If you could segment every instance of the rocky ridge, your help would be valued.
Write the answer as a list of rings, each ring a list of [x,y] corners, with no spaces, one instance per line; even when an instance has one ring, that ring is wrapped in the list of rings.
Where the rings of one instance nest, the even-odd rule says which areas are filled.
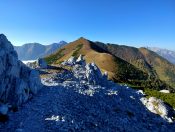
[[[40,90],[42,86],[39,76],[39,74],[36,70],[28,68],[25,64],[18,60],[18,57],[16,52],[13,47],[13,46],[7,39],[5,35],[1,34],[0,35],[0,113],[3,114],[7,114],[8,109],[20,106],[21,104],[25,102]]]
[[[77,59],[73,57],[62,63],[62,65],[71,67],[71,70],[66,70],[66,69],[59,73],[54,73],[45,78],[42,78],[42,82],[45,86],[37,96],[27,103],[16,113],[10,113],[10,121],[4,124],[0,124],[0,130],[5,131],[23,131],[27,132],[36,131],[103,131],[111,131],[109,132],[118,131],[168,131],[173,132],[175,129],[175,125],[172,117],[168,113],[174,112],[165,104],[163,102],[156,99],[152,99],[146,100],[142,91],[133,90],[127,86],[121,85],[116,84],[111,81],[107,80],[107,73],[102,74],[98,67],[93,63],[88,63],[87,65],[82,55]],[[149,102],[155,102],[164,107],[154,107],[154,112],[150,109],[144,106]],[[163,114],[156,112],[160,109]],[[156,103],[152,103],[153,106]]]
[[[112,112],[116,117],[106,118],[108,123],[116,122],[113,124],[118,124],[119,126],[123,126],[123,129],[120,127],[116,127],[114,130],[124,130],[128,131],[133,130],[137,131],[141,130],[145,131],[149,130],[160,131],[164,130],[168,128],[172,131],[175,130],[173,120],[174,120],[173,116],[175,113],[173,109],[167,105],[162,101],[153,97],[147,99],[144,94],[141,90],[137,91],[125,86],[115,84],[111,81],[107,80],[107,72],[103,75],[98,67],[93,63],[89,63],[87,65],[81,55],[78,59],[72,57],[66,61],[61,64],[73,67],[71,72],[69,71],[65,71],[62,73],[53,75],[51,78],[46,78],[42,80],[43,84],[50,86],[62,86],[68,89],[70,88],[73,89],[80,94],[82,94],[85,96],[89,96],[94,98],[98,101],[99,105],[103,105],[102,109],[108,107],[109,112],[109,116]],[[91,104],[84,103],[81,105],[85,105],[86,108],[92,109],[97,112],[101,110],[95,108],[89,108]],[[99,114],[98,112],[98,117],[102,117],[107,115]],[[108,127],[104,130],[112,130],[111,128]],[[85,65],[78,64],[77,61],[82,63]],[[116,108],[117,116],[114,111],[115,107]],[[173,123],[168,125],[166,122]],[[125,113],[127,110],[127,114]],[[79,127],[81,128],[81,124]],[[118,120],[114,119],[117,118]]]

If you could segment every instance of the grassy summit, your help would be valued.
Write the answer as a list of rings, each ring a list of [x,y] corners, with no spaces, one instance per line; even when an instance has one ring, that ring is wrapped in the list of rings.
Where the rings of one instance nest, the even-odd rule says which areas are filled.
[[[108,44],[107,45],[99,42],[93,42],[84,38],[79,39],[64,46],[64,47],[53,54],[46,57],[45,56],[46,61],[50,64],[59,65],[62,61],[66,60],[72,56],[78,57],[81,53],[82,54],[87,62],[95,62],[102,72],[107,71],[109,76],[109,79],[116,81],[114,82],[122,83],[126,83],[140,88],[145,87],[158,90],[163,89],[168,89],[172,91],[174,90],[173,86],[174,88],[175,69],[174,65],[170,63],[155,53],[143,48],[138,49],[133,47],[123,46]]]

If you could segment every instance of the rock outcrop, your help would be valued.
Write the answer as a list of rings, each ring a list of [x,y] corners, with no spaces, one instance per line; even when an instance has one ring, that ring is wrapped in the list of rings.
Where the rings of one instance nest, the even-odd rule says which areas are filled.
[[[173,122],[173,116],[175,115],[175,111],[172,109],[174,108],[172,108],[167,105],[161,100],[154,97],[150,97],[149,99],[145,98],[141,98],[142,103],[148,108],[148,110],[154,113],[159,115],[165,119],[169,122]]]
[[[76,58],[72,56],[69,58],[69,59],[63,62],[62,61],[62,65],[65,65],[72,66],[76,64]]]
[[[7,39],[5,35],[1,34],[0,35],[0,104],[4,109],[4,105],[2,104],[8,104],[9,106],[13,106],[17,107],[28,100],[28,99],[32,97],[32,95],[37,93],[38,91],[42,86],[39,76],[39,73],[36,71],[27,67],[27,66],[20,61],[19,62],[17,54],[16,52],[13,47],[13,46]]]
[[[80,54],[81,55],[77,58],[76,63],[76,64],[85,65],[86,63],[84,57]]]
[[[86,76],[89,83],[96,85],[102,83],[100,82],[105,80],[102,79],[103,77],[100,70],[96,65],[95,63],[89,63],[85,66],[86,70]]]
[[[47,68],[47,64],[45,60],[43,58],[39,58],[37,61],[37,64],[39,68]]]
[[[73,67],[73,71],[74,75],[78,80],[79,78],[79,81],[85,80],[86,81],[90,84],[95,85],[102,85],[102,86],[106,84],[107,84],[107,72],[103,73],[105,74],[103,75],[100,70],[94,62],[86,64],[86,62],[83,56],[80,53],[80,55],[77,59],[74,57],[73,56],[71,57],[67,60],[62,63],[64,65],[71,66]]]
[[[41,69],[39,68],[44,69],[48,68],[47,62],[42,58],[38,58],[37,60],[33,61],[30,62],[29,60],[29,62],[25,61],[25,65],[29,67],[29,68],[36,69]]]
[[[126,85],[120,85],[108,80],[107,79],[107,73],[102,74],[98,67],[93,63],[89,63],[85,65],[75,64],[71,66],[70,70],[65,70],[57,74],[56,73],[51,76],[46,78],[42,78],[42,84],[49,86],[54,86],[55,90],[62,89],[57,100],[61,100],[61,103],[66,102],[66,106],[69,102],[70,104],[66,110],[65,109],[65,105],[60,105],[59,109],[63,106],[63,110],[60,112],[64,119],[64,123],[61,123],[61,120],[51,115],[49,119],[56,120],[60,120],[60,125],[55,128],[56,124],[52,126],[52,130],[56,129],[59,131],[68,131],[69,129],[73,129],[73,131],[131,131],[137,131],[135,132],[144,131],[167,131],[165,130],[174,131],[175,127],[173,116],[174,110],[172,109],[162,101],[154,98],[149,99],[145,98],[145,95],[142,90],[135,90],[131,88]],[[67,91],[67,97],[62,93],[66,94]],[[57,97],[57,93],[53,100]],[[68,111],[64,113],[64,115],[62,111]],[[65,99],[67,101],[62,101]],[[76,60],[73,62],[77,62]]]
[[[69,72],[58,74],[63,77],[62,80],[71,80],[67,78],[71,78],[75,81],[79,80],[78,81],[83,84],[86,84],[94,86],[97,85],[105,87],[116,87],[117,85],[111,82],[106,78],[108,78],[107,72],[106,71],[103,75],[100,70],[94,62],[86,64],[86,63],[81,54],[78,58],[79,59],[74,59],[76,58],[72,57],[66,61],[63,62],[65,62],[64,64],[72,67],[72,73],[69,73]],[[141,101],[143,105],[145,105],[147,109],[151,112],[159,115],[168,122],[173,122],[174,118],[175,112],[171,107],[166,104],[161,100],[154,97],[151,97],[148,99],[144,97],[145,95],[142,90],[138,90],[136,93],[140,95],[141,95],[140,101]],[[56,80],[55,80],[54,84],[58,84],[55,82],[59,82],[58,81],[56,81],[61,79],[59,78]],[[92,95],[93,92],[91,91],[90,95]],[[83,88],[84,87],[81,87],[81,91]],[[109,93],[112,94],[117,94],[115,93]],[[63,75],[65,74],[66,76]],[[122,86],[117,86],[120,87]],[[85,91],[87,90],[86,88]],[[58,75],[56,76],[58,77]],[[127,88],[127,85],[126,86]]]

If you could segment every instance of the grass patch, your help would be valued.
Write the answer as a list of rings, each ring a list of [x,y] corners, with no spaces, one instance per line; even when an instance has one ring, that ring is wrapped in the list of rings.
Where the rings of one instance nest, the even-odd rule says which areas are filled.
[[[62,49],[61,49],[57,52],[48,56],[45,58],[44,57],[45,61],[49,64],[52,64],[62,57],[63,56],[64,56],[63,50],[64,52],[65,48],[64,48]]]
[[[146,88],[138,86],[133,85],[131,84],[127,84],[127,86],[137,90],[143,90],[144,92],[147,96],[147,98],[151,97],[155,97],[162,100],[163,101],[167,104],[174,108],[175,110],[175,93],[163,93],[158,91],[160,90],[149,89],[151,88]],[[127,83],[118,83],[123,85]]]
[[[152,90],[152,89],[145,88],[144,91],[144,92],[147,96],[148,97],[155,97],[162,100],[166,103],[173,107],[175,110],[175,93],[162,93],[156,90]]]
[[[78,54],[81,49],[83,46],[83,44],[78,44],[80,45],[77,45],[73,53],[72,52],[72,56],[77,57],[78,57]]]

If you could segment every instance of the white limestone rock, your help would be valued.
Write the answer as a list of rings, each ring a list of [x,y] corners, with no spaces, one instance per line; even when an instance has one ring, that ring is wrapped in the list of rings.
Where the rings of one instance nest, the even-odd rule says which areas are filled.
[[[103,75],[102,74],[100,70],[96,65],[95,63],[88,63],[88,65],[87,63],[85,67],[86,69],[86,76],[88,80],[89,83],[92,84],[97,85],[102,83],[102,81],[104,81]]]
[[[76,58],[72,56],[69,58],[69,59],[63,62],[62,61],[62,65],[65,65],[72,66],[76,64]]]
[[[86,81],[90,84],[97,85],[101,84],[99,85],[106,86],[108,83],[108,75],[106,71],[103,75],[100,70],[94,62],[92,63],[90,63],[86,64],[86,62],[82,55],[80,55],[76,60],[75,57],[71,57],[67,60],[62,63],[64,65],[71,66],[73,67],[73,71],[74,77],[81,81],[81,82]]]
[[[165,93],[171,93],[169,92],[171,91],[167,90],[163,89],[165,90],[161,90],[158,92]]]
[[[85,66],[86,64],[85,60],[81,54],[76,60],[76,58],[72,56],[67,60],[66,59],[63,63],[62,61],[62,65],[73,66],[77,64],[80,65]]]
[[[172,118],[174,118],[171,116],[175,114],[175,113],[173,109],[174,108],[171,108],[168,106],[161,100],[154,97],[151,97],[148,99],[144,97],[140,99],[142,103],[146,106],[148,110],[154,113],[159,115],[165,119],[169,122],[173,122]]]
[[[22,61],[24,64],[30,68],[35,69],[39,67],[37,61],[38,60],[30,60],[26,61]]]
[[[30,68],[35,69],[38,67],[38,66],[36,62],[28,62],[24,64]]]
[[[5,35],[1,34],[0,35],[0,101],[1,99],[0,103],[7,103],[11,105],[18,106],[25,102],[29,99],[29,94],[34,94],[42,87],[41,82],[39,76],[39,74],[35,71],[29,68],[24,64],[20,61],[19,62],[17,54],[12,45],[7,39]]]
[[[137,93],[142,95],[145,96],[145,92],[144,94],[143,90],[138,90]]]
[[[80,54],[81,55],[77,58],[76,63],[77,64],[84,66],[86,65],[86,63],[84,57]]]

